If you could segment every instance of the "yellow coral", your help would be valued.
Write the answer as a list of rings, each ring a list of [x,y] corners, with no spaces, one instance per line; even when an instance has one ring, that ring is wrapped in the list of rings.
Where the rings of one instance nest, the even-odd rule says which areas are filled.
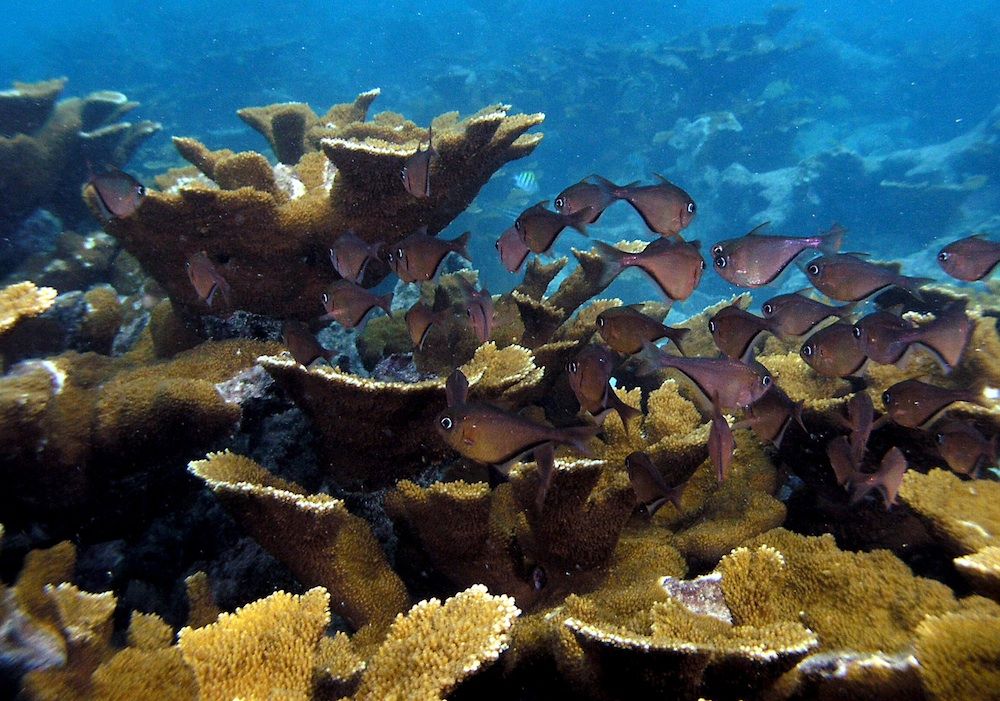
[[[207,574],[201,570],[185,578],[185,582],[188,604],[187,626],[195,628],[209,624],[216,619],[220,611],[214,599]]]
[[[57,291],[48,287],[37,288],[31,281],[26,281],[7,286],[0,290],[0,335],[10,330],[22,319],[37,316],[52,306],[57,295]]]
[[[127,648],[119,652],[107,662],[98,667],[91,676],[92,688],[87,697],[90,701],[137,701],[147,699],[159,701],[192,701],[198,697],[198,686],[192,669],[185,662],[178,647],[159,649]]]
[[[209,454],[205,460],[191,462],[189,470],[204,481],[257,541],[288,566],[300,581],[307,585],[322,585],[334,595],[334,608],[357,628],[370,623],[380,626],[387,625],[394,615],[408,604],[408,596],[401,580],[390,568],[367,522],[350,514],[341,501],[324,494],[307,495],[298,485],[275,477],[248,458],[227,452]]]
[[[174,636],[174,630],[161,618],[155,614],[143,614],[133,610],[127,636],[129,646],[134,648],[148,650],[166,649],[172,644]]]
[[[1000,601],[1000,546],[987,546],[973,554],[954,559],[955,567],[970,583],[975,591]]]
[[[329,622],[329,594],[320,586],[300,596],[279,592],[240,608],[233,614],[221,614],[217,622],[201,628],[182,628],[178,635],[178,645],[184,660],[193,670],[198,684],[199,698],[205,701],[230,701],[237,697],[260,700],[273,698],[310,699],[313,662],[319,640]]]
[[[997,543],[995,534],[1000,533],[1000,484],[986,480],[963,480],[949,470],[934,469],[925,474],[908,469],[899,492],[899,498],[917,514],[951,553],[955,555],[968,554]]]
[[[967,606],[959,611],[925,618],[918,626],[915,653],[919,663],[919,672],[926,689],[933,698],[942,701],[967,701],[971,699],[995,699],[1000,689],[1000,606],[992,602],[977,602],[979,605]]]
[[[437,598],[417,603],[405,616],[400,613],[390,628],[386,640],[369,663],[355,698],[359,701],[402,699],[443,699],[460,682],[484,665],[493,662],[507,646],[510,627],[520,612],[510,597],[490,595],[484,586],[476,585],[448,599],[442,604]]]

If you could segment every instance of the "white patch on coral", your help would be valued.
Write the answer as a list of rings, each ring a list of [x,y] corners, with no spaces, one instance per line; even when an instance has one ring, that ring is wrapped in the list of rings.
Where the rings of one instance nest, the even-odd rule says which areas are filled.
[[[292,200],[302,197],[306,192],[306,188],[292,168],[286,164],[280,163],[273,167],[274,181],[279,190],[283,192]]]

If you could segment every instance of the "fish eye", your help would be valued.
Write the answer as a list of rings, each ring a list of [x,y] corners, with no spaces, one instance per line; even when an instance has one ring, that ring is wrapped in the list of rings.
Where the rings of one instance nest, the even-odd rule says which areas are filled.
[[[761,378],[761,383],[763,387],[768,387],[772,384],[772,379],[770,375],[763,375]]]
[[[708,327],[710,332],[714,334],[716,330],[717,326],[715,322],[711,319],[708,323]]]
[[[407,167],[405,166],[401,169],[400,176],[401,174],[401,178],[405,183],[407,176]]]
[[[762,311],[766,317],[772,314],[774,310],[772,304],[767,303],[762,306]]]
[[[574,361],[570,361],[567,366],[567,369],[570,374],[576,374],[578,370],[578,364]]]
[[[892,400],[892,396],[889,391],[885,391],[882,395],[883,404],[887,405],[891,404]]]
[[[603,328],[605,324],[605,320],[601,317],[598,317],[596,321],[598,327],[599,327]]]
[[[322,301],[325,306],[329,301],[329,296],[326,292],[322,293]]]
[[[727,265],[727,261],[725,257],[719,256],[714,259],[714,263],[717,268],[724,269]]]
[[[404,256],[404,252],[402,248],[398,248],[396,252],[397,257],[398,257],[401,261]]]
[[[146,195],[146,188],[142,185],[138,185],[136,189],[137,194],[141,197]]]
[[[942,433],[937,433],[935,437],[938,444],[944,444],[945,440],[945,435]]]
[[[521,232],[521,227],[522,229],[520,217],[514,221],[514,227],[516,231]]]
[[[806,270],[807,274],[811,276],[816,276],[819,274],[820,270],[819,266],[816,264],[810,264]]]
[[[472,318],[473,314],[472,309],[470,308],[466,310],[466,313],[469,318]]]
[[[454,425],[453,421],[449,416],[444,416],[439,420],[440,425],[444,430],[448,431],[452,429]]]
[[[723,246],[720,244],[716,244],[712,249],[712,257],[716,257],[720,256],[723,252]]]
[[[949,257],[949,253],[945,251],[942,251],[937,255],[937,259],[942,262],[943,262],[947,261]]]
[[[495,243],[495,247],[498,251],[501,250],[501,241],[498,239]]]
[[[813,356],[814,351],[813,344],[805,344],[801,349],[801,353],[804,357],[808,358]]]
[[[555,201],[555,207],[560,210],[565,206],[565,201],[563,197],[557,197]]]
[[[852,334],[856,339],[860,339],[862,335],[862,332],[860,328],[856,325],[852,327]]]
[[[704,260],[701,260],[700,263],[700,268],[701,270],[705,270],[706,268],[706,264]]]
[[[695,213],[696,207],[695,203],[691,200],[687,205],[687,212],[691,214]]]

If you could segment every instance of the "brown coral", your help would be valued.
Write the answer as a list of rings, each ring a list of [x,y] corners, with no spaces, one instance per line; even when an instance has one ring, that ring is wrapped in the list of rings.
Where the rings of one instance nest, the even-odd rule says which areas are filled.
[[[952,555],[966,555],[997,543],[995,534],[1000,533],[1000,484],[986,480],[964,481],[949,470],[935,469],[926,474],[908,470],[905,475],[899,493],[900,499],[924,521],[935,536]]]
[[[307,586],[322,585],[334,595],[334,609],[356,628],[371,624],[377,628],[387,626],[390,620],[408,604],[407,593],[401,581],[389,567],[375,537],[366,522],[350,514],[341,501],[323,494],[308,495],[297,485],[275,477],[250,459],[227,452],[210,454],[205,460],[191,462],[190,471],[205,482],[253,537],[288,566],[299,580]]]
[[[928,616],[917,626],[916,653],[921,679],[931,698],[947,701],[996,698],[1000,684],[1000,607],[994,602],[980,601],[964,605],[962,610],[937,616]]]
[[[11,227],[40,206],[50,210],[64,221],[72,222],[84,219],[87,213],[79,194],[81,186],[87,178],[87,161],[123,167],[144,141],[160,129],[160,124],[147,121],[134,123],[119,121],[123,115],[138,106],[120,93],[105,91],[92,93],[83,98],[72,98],[56,102],[65,84],[65,79],[33,84],[16,83],[13,90],[4,91],[0,100],[0,226]]]
[[[240,114],[272,140],[280,160],[290,162],[299,153],[296,164],[273,169],[259,153],[214,152],[190,139],[176,142],[178,149],[214,182],[167,192],[150,192],[134,215],[106,223],[107,228],[166,290],[174,303],[197,315],[214,311],[198,299],[183,267],[188,256],[203,250],[230,285],[233,307],[278,317],[313,318],[322,313],[321,292],[336,277],[325,254],[335,234],[350,229],[365,240],[394,242],[425,224],[433,234],[442,230],[468,205],[485,182],[504,163],[531,153],[542,136],[525,132],[542,121],[543,115],[508,115],[509,106],[493,106],[461,121],[451,113],[434,121],[434,145],[439,155],[432,168],[432,196],[418,200],[405,191],[397,177],[403,164],[426,138],[426,131],[394,114],[385,113],[363,122],[372,93],[347,108],[330,110],[350,122],[311,125],[325,132],[318,142],[308,135],[311,115],[290,107],[257,108]]]
[[[14,327],[20,320],[38,315],[51,307],[57,295],[57,291],[48,287],[37,288],[34,283],[26,281],[7,286],[0,290],[0,336]]]

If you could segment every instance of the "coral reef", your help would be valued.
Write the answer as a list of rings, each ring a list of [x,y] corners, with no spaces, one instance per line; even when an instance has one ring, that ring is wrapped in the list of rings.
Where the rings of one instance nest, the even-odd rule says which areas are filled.
[[[283,164],[273,168],[263,155],[252,152],[213,151],[194,139],[174,139],[179,152],[197,168],[198,178],[188,171],[173,172],[160,178],[161,192],[150,191],[134,215],[106,222],[106,229],[167,292],[174,303],[192,315],[212,312],[198,297],[184,270],[188,257],[203,250],[231,288],[231,307],[282,318],[310,319],[319,316],[321,293],[335,277],[326,254],[336,234],[350,230],[366,241],[393,243],[424,225],[432,235],[441,231],[470,203],[489,176],[506,162],[528,155],[541,140],[541,135],[525,133],[542,121],[543,115],[508,115],[509,106],[494,105],[462,120],[453,112],[432,121],[438,158],[432,167],[433,194],[419,201],[407,193],[399,182],[399,169],[425,139],[426,131],[395,113],[381,113],[366,122],[367,108],[378,92],[363,93],[354,103],[334,106],[323,119],[288,105],[244,111],[241,116],[268,136]],[[375,266],[370,274],[385,276],[385,265]],[[92,189],[88,201],[96,206]]]
[[[0,229],[11,232],[20,221],[39,208],[47,209],[71,226],[88,216],[80,196],[80,188],[87,179],[87,163],[123,167],[139,147],[161,128],[158,123],[147,121],[134,122],[121,121],[124,115],[139,105],[120,93],[109,91],[94,92],[82,98],[58,100],[67,82],[64,78],[36,83],[15,83],[13,88],[0,94]],[[10,252],[0,248],[0,257],[4,262],[0,274],[16,261],[9,259]]]

